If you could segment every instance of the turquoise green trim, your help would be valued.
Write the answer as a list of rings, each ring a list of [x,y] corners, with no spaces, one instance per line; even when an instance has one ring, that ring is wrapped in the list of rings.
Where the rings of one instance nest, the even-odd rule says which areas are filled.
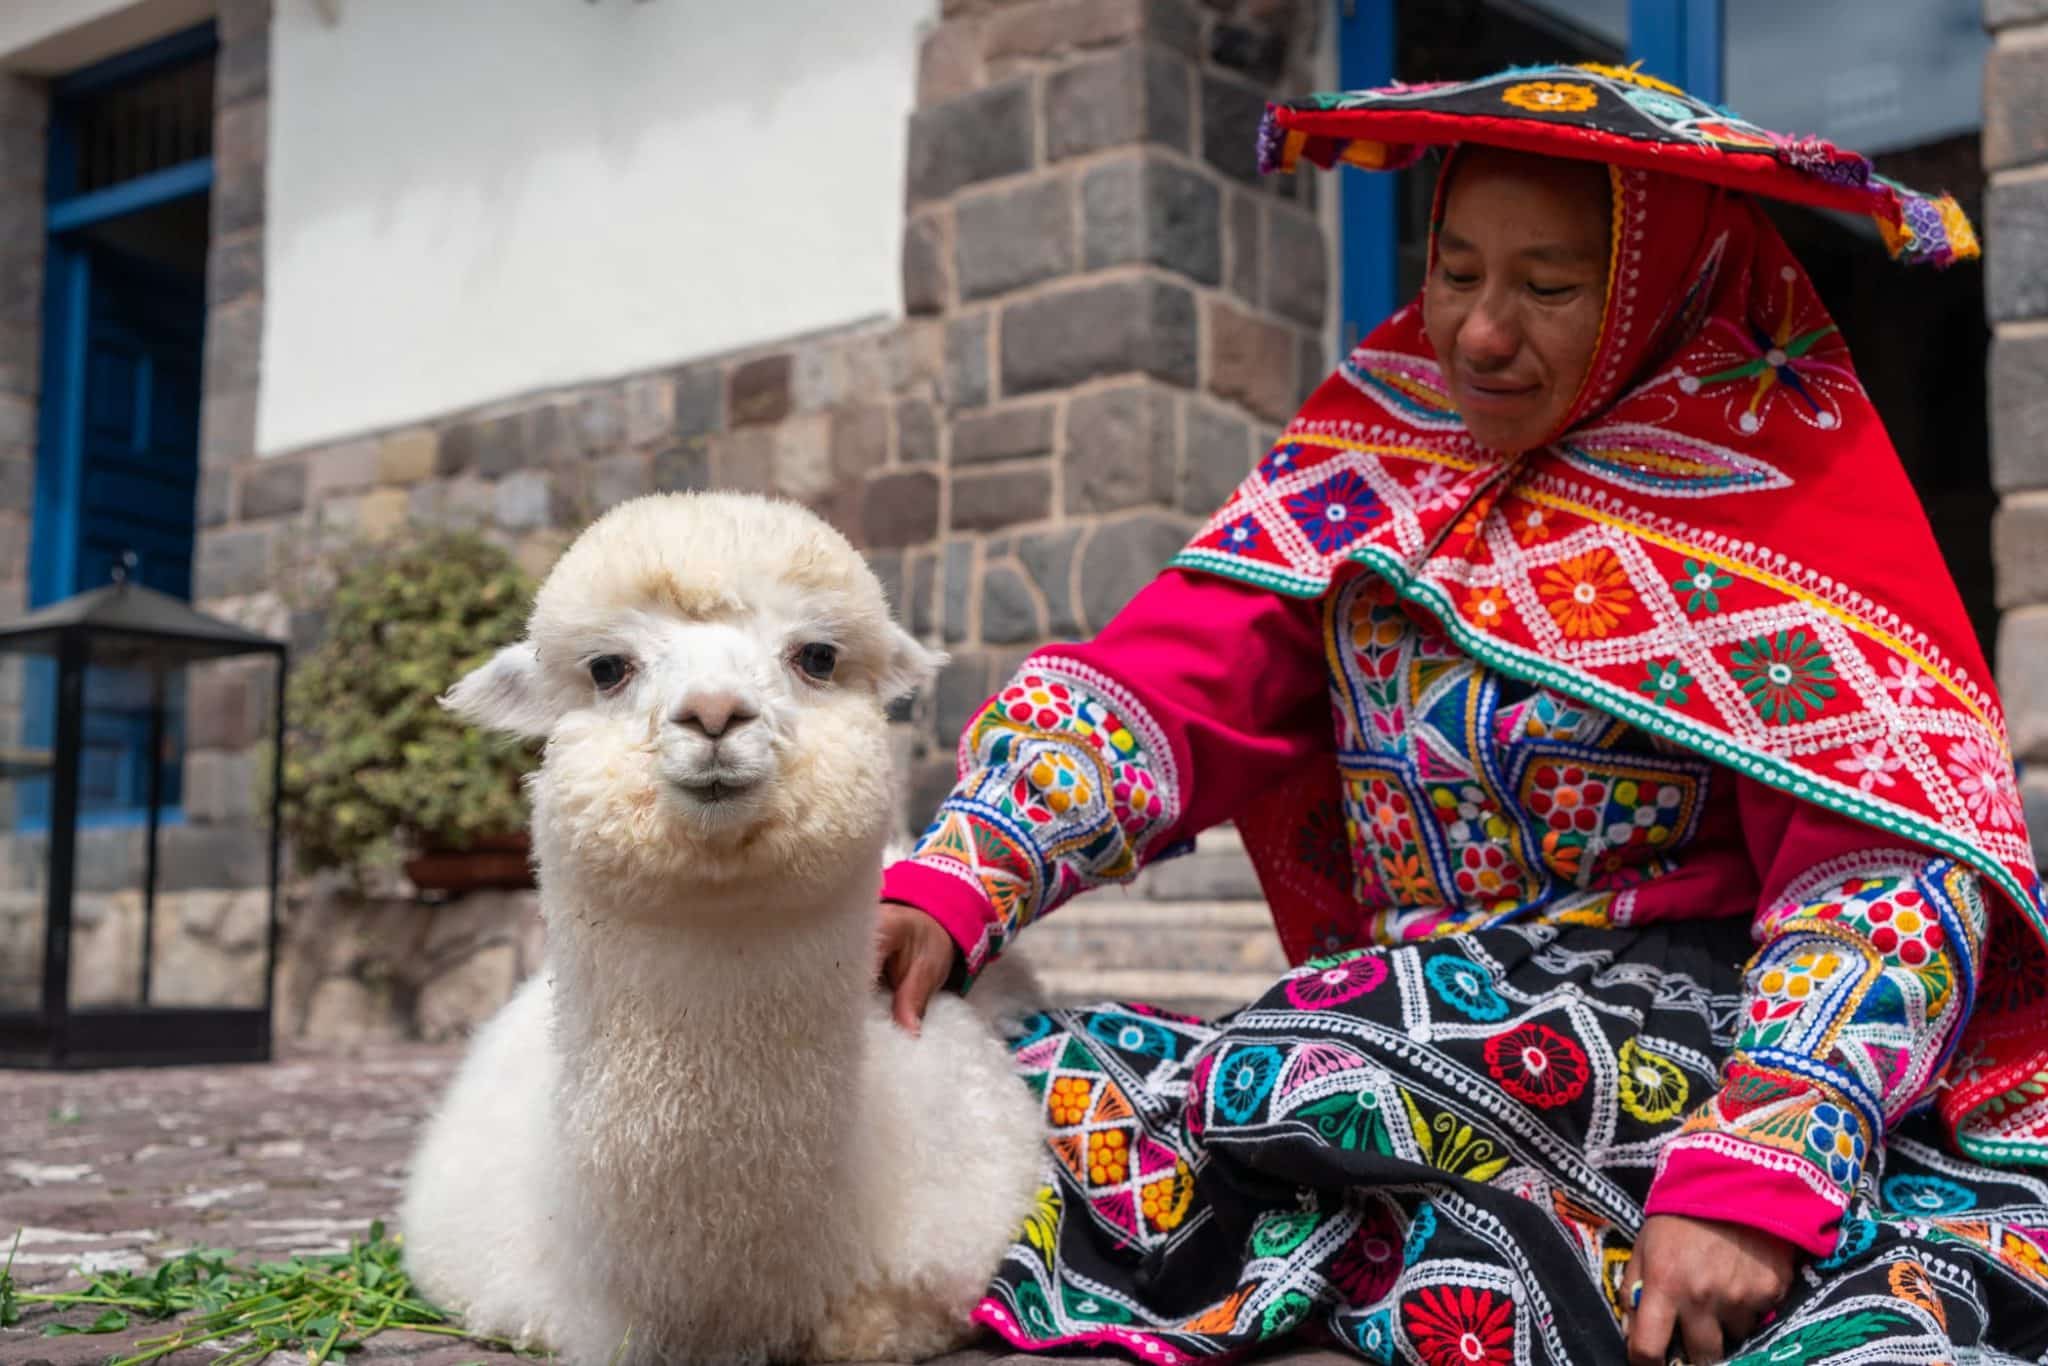
[[[1527,683],[1547,687],[1612,714],[1792,796],[1958,858],[1995,883],[2047,941],[2048,914],[2009,870],[1982,850],[1937,824],[1875,804],[1853,789],[1821,779],[1786,762],[1741,747],[1718,732],[1634,694],[1477,631],[1459,617],[1447,594],[1434,584],[1416,581],[1398,557],[1375,546],[1360,546],[1348,556],[1381,576],[1404,598],[1428,609],[1459,646],[1486,666]],[[1172,561],[1177,566],[1205,571],[1297,597],[1317,597],[1329,584],[1216,552],[1189,549]]]

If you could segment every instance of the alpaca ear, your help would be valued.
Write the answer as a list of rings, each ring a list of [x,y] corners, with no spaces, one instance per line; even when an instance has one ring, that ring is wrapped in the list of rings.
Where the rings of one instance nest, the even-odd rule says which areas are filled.
[[[888,652],[878,684],[878,691],[884,703],[893,703],[928,686],[948,661],[945,653],[927,648],[899,626],[891,622],[886,636]]]
[[[552,729],[559,711],[552,703],[535,646],[523,640],[500,650],[489,661],[466,675],[439,700],[442,706],[470,723],[489,730],[505,732],[528,738],[544,738]]]

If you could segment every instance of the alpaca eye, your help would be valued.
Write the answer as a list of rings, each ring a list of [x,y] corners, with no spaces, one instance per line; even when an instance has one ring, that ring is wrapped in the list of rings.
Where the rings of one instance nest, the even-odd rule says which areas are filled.
[[[808,676],[819,681],[829,680],[835,670],[838,652],[834,646],[821,643],[813,643],[802,646],[796,657],[797,666]]]
[[[630,672],[629,662],[621,655],[604,655],[591,660],[587,667],[593,682],[601,691],[609,692],[619,686]]]

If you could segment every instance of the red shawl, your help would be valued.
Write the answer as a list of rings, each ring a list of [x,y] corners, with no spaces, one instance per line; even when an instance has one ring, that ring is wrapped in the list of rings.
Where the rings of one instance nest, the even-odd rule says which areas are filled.
[[[1437,618],[1461,647],[1491,668],[1573,696],[1766,784],[1971,864],[2002,894],[1984,984],[1940,1104],[1962,1149],[1985,1160],[2048,1162],[2048,928],[1999,701],[1928,522],[1834,324],[1790,250],[1740,185],[1849,208],[1848,155],[1810,143],[1764,142],[1747,167],[1715,164],[1722,144],[1651,142],[1653,153],[1594,123],[1616,100],[1641,113],[1630,91],[1656,95],[1668,126],[1683,96],[1612,69],[1553,68],[1435,90],[1438,109],[1419,109],[1415,86],[1275,108],[1269,142],[1285,167],[1300,151],[1384,166],[1404,159],[1394,141],[1481,141],[1608,162],[1613,196],[1611,257],[1601,335],[1582,391],[1552,444],[1510,459],[1477,448],[1448,400],[1416,301],[1375,330],[1309,400],[1271,453],[1175,562],[1300,596],[1320,596],[1345,560],[1364,563]],[[1313,923],[1349,904],[1351,888],[1323,882],[1290,852],[1299,832],[1337,800],[1335,768],[1308,776],[1240,823],[1279,922]],[[1943,262],[1976,250],[1960,211],[1868,177],[1855,192],[1905,257]],[[1716,113],[1722,136],[1748,126]]]

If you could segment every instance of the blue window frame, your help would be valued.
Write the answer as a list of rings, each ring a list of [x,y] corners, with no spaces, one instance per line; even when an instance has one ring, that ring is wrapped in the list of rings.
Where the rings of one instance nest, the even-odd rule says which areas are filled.
[[[1400,231],[1398,177],[1391,174],[1346,171],[1337,176],[1342,228],[1340,347],[1347,350],[1398,307]],[[1723,97],[1723,0],[1627,0],[1627,56],[1652,74],[1675,82],[1702,99],[1718,103]],[[1342,89],[1361,89],[1385,84],[1399,76],[1420,80],[1435,73],[1394,71],[1400,44],[1401,0],[1336,0],[1338,77]],[[1592,20],[1612,5],[1590,5],[1582,15],[1572,0],[1549,0],[1519,6],[1554,12],[1558,18]],[[1409,0],[1410,5],[1425,6],[1430,0]],[[1598,31],[1600,24],[1587,22],[1588,31]]]
[[[52,86],[46,188],[42,382],[29,577],[30,605],[39,607],[107,582],[116,565],[157,591],[189,598],[193,562],[205,308],[206,214],[214,170],[211,153],[213,25],[206,23],[62,78]],[[176,819],[181,791],[182,699],[169,697],[170,734],[151,738],[151,680],[97,669],[88,674],[86,751],[80,768],[82,822],[125,825],[146,819],[152,766],[162,783],[160,817]],[[23,741],[32,747],[49,740],[54,694],[53,671],[31,667],[25,680]],[[20,788],[16,825],[30,829],[47,821],[47,783],[27,783]]]

